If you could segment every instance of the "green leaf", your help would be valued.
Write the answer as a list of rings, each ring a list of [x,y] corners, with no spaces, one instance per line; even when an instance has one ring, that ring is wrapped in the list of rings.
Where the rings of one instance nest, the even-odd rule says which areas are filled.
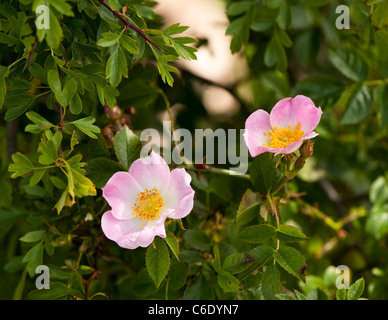
[[[382,129],[388,125],[388,87],[385,85],[380,85],[375,88],[375,89],[373,93],[373,100],[375,101],[378,121]]]
[[[345,288],[344,287],[340,289],[337,289],[336,292],[336,299],[339,300],[346,300],[347,298],[347,292]]]
[[[107,62],[105,71],[106,73],[106,77],[109,81],[109,82],[113,87],[117,87],[121,81],[122,77],[122,76],[127,77],[128,73],[127,72],[127,63],[126,58],[122,50],[121,50],[119,45],[117,45],[114,49]]]
[[[297,299],[287,294],[276,294],[275,296],[280,300],[295,300]]]
[[[23,236],[24,237],[19,238],[20,241],[27,242],[36,242],[42,240],[43,237],[46,232],[45,230],[36,230],[34,231],[28,232],[28,233]]]
[[[262,198],[256,193],[249,189],[247,189],[242,198],[238,208],[235,222],[238,226],[243,225],[249,222],[255,218],[255,217],[259,216],[260,208],[263,202]]]
[[[347,294],[347,299],[350,300],[358,300],[361,296],[363,293],[365,286],[365,282],[363,278],[361,278],[359,279],[349,287]]]
[[[146,268],[156,287],[158,289],[160,285],[165,278],[168,272],[170,264],[170,258],[168,249],[163,239],[159,237],[155,237],[154,244],[155,242],[155,249],[151,244],[148,248],[146,254]]]
[[[385,1],[374,5],[372,16],[371,14],[371,20],[374,26],[378,29],[380,29],[388,25],[388,6]]]
[[[367,63],[361,55],[356,50],[352,49],[337,47],[339,48],[333,49],[329,49],[328,53],[328,57],[330,61],[336,68],[339,71],[345,76],[354,81],[364,80],[368,74],[368,67]]]
[[[69,105],[69,109],[72,114],[76,115],[81,114],[83,105],[82,106],[82,101],[78,93],[79,92],[75,92],[75,93],[71,99]]]
[[[218,285],[222,288],[224,292],[235,292],[239,289],[240,281],[231,274],[225,271],[226,270],[221,270],[218,274],[217,279]]]
[[[224,271],[226,271],[231,274],[236,274],[241,272],[248,268],[255,260],[255,258],[248,254],[244,253],[236,253],[229,255],[225,260],[222,267]]]
[[[121,166],[116,162],[106,158],[92,158],[88,163],[85,168],[87,172],[88,177],[92,180],[94,184],[97,188],[101,188],[105,186],[107,182],[112,176],[115,173],[122,170]]]
[[[208,251],[210,247],[210,239],[204,231],[191,229],[184,232],[184,240],[193,248],[202,251]]]
[[[254,4],[254,2],[250,1],[241,1],[237,2],[231,2],[227,9],[226,14],[230,16],[234,16],[239,15],[251,9],[251,8]]]
[[[68,293],[68,289],[69,290],[67,285],[61,282],[50,282],[50,289],[42,289],[38,290],[38,289],[30,291],[27,296],[29,300],[55,300],[66,297]]]
[[[27,118],[31,120],[37,127],[40,131],[44,131],[54,127],[54,125],[43,117],[37,113],[33,111],[31,111],[26,113]]]
[[[351,87],[350,97],[349,98],[346,105],[346,109],[340,121],[341,124],[355,124],[359,122],[368,116],[371,111],[373,104],[372,95],[370,89],[366,86],[361,82]]]
[[[22,176],[34,170],[34,166],[31,162],[26,156],[19,152],[16,153],[12,155],[12,159],[13,163],[10,164],[8,170],[13,173],[10,178],[18,178],[16,177]]]
[[[276,233],[276,229],[271,225],[267,224],[263,224],[259,225],[256,225],[248,227],[242,230],[239,235],[240,239],[241,239],[246,242],[253,243],[261,243],[266,241],[272,236]]]
[[[275,251],[273,256],[277,263],[281,266],[288,272],[300,280],[305,282],[304,268],[306,267],[305,259],[299,251],[295,248],[283,245],[276,251]]]
[[[43,263],[43,240],[42,240],[28,250],[24,257],[22,261],[24,263],[26,263],[26,267],[28,274],[29,272],[30,277],[33,277],[35,275],[37,266],[42,265]]]
[[[31,95],[27,94],[11,94],[9,93],[5,98],[4,104],[8,107],[8,109],[5,115],[5,119],[6,121],[10,121],[17,118],[25,112],[33,103],[35,99],[35,97]]]
[[[273,165],[271,155],[265,153],[253,158],[249,165],[250,178],[255,190],[261,194],[265,195],[277,186],[280,182],[283,176],[283,174]]]
[[[37,34],[39,42],[42,42],[45,38],[47,43],[47,44],[50,48],[54,49],[58,49],[60,43],[63,38],[63,31],[61,27],[60,23],[58,19],[54,13],[53,10],[49,10],[50,27],[48,28],[43,28],[37,29]],[[41,2],[44,6],[45,2],[43,1],[38,1]]]
[[[178,57],[173,55],[162,55],[158,52],[152,46],[152,49],[157,60],[157,65],[159,73],[164,83],[166,83],[171,86],[173,85],[174,81],[174,80],[171,74],[172,72],[177,73],[178,69],[168,64],[168,62],[172,62],[178,60]]]
[[[135,55],[139,53],[139,48],[138,48],[136,40],[124,34],[120,37],[120,46],[128,52],[128,53],[133,54]]]
[[[274,251],[275,250],[270,247],[265,245],[260,245],[250,251],[249,254],[250,255],[255,258],[257,263],[259,263],[259,265],[264,265],[269,258],[273,255]]]
[[[267,266],[264,271],[262,280],[261,291],[264,297],[269,300],[275,300],[277,294],[281,294],[280,274],[276,264],[272,264],[268,266]]]
[[[272,67],[276,66],[279,70],[283,71],[287,69],[287,58],[286,53],[278,33],[274,33],[267,45],[264,54],[264,62],[267,67]]]
[[[183,298],[186,300],[213,300],[214,298],[214,293],[212,287],[211,287],[209,282],[201,275],[199,275],[188,285],[185,291]]]
[[[167,231],[165,240],[168,245],[174,254],[177,259],[178,261],[179,259],[179,244],[178,240],[174,234],[172,232],[168,231]]]
[[[71,9],[71,5],[66,2],[66,0],[49,0],[50,5],[55,8],[58,12],[64,15],[73,17],[74,15]]]
[[[299,229],[295,227],[290,225],[280,224],[277,229],[279,240],[281,240],[287,242],[292,242],[307,239],[307,236]]]
[[[93,133],[100,133],[100,129],[96,126],[92,124],[97,120],[92,116],[90,116],[85,118],[84,118],[73,121],[72,124],[73,124],[80,130],[87,135],[92,138],[97,139],[97,136]]]
[[[49,165],[55,163],[58,157],[58,153],[60,145],[61,145],[62,137],[62,133],[58,130],[51,138],[51,139],[47,141],[43,141],[39,143],[39,150],[41,154],[38,159],[39,163],[45,165]]]
[[[125,125],[121,130],[116,133],[114,140],[114,147],[116,155],[119,161],[127,172],[132,162],[140,157],[141,144],[138,136],[137,136]]]
[[[0,66],[0,110],[2,110],[7,90],[6,83],[6,77],[8,77],[9,71],[8,67]]]
[[[388,203],[388,183],[387,179],[383,176],[379,176],[376,180],[374,180],[370,187],[369,192],[369,198],[372,203],[376,205],[383,205],[384,203]]]
[[[181,289],[185,284],[187,279],[188,273],[188,267],[186,263],[180,262],[176,260],[171,264],[171,265],[169,273],[169,278],[168,283],[169,289],[176,290]]]
[[[101,34],[102,38],[99,39],[97,43],[98,46],[105,47],[110,47],[117,44],[120,38],[120,34],[112,32],[106,32]]]

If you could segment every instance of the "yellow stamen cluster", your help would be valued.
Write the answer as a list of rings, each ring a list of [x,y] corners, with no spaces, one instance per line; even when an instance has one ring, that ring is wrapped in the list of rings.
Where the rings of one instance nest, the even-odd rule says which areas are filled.
[[[147,222],[150,220],[155,220],[155,218],[160,218],[160,213],[162,206],[163,208],[164,200],[162,196],[161,196],[156,187],[151,190],[145,189],[145,191],[138,193],[136,200],[135,206],[132,206],[133,212],[132,214]]]
[[[262,145],[272,148],[283,148],[287,146],[291,143],[295,142],[299,140],[303,137],[304,133],[304,132],[300,130],[300,121],[292,131],[290,125],[286,128],[282,128],[274,127],[273,130],[269,130],[269,132],[265,132],[264,134],[269,137],[270,143],[265,143]]]

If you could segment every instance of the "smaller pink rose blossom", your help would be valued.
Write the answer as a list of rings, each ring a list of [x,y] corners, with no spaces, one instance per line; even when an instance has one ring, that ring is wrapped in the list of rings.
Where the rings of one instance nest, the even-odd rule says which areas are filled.
[[[304,141],[319,135],[313,131],[319,123],[322,113],[321,107],[317,108],[311,99],[303,95],[299,95],[293,98],[286,98],[279,101],[274,107],[269,114],[264,110],[260,109],[251,114],[246,120],[245,127],[244,140],[252,157],[259,155],[266,152],[271,152],[276,154],[288,154],[298,150]]]
[[[166,232],[164,223],[167,217],[174,219],[179,219],[185,217],[191,212],[194,202],[194,190],[190,187],[191,177],[183,168],[178,168],[171,171],[162,157],[153,151],[148,157],[138,159],[133,162],[128,172],[116,172],[102,189],[103,196],[111,207],[109,211],[105,212],[101,221],[102,229],[106,237],[114,241],[123,248],[134,249],[138,247],[148,247],[153,241],[155,236],[166,237]]]

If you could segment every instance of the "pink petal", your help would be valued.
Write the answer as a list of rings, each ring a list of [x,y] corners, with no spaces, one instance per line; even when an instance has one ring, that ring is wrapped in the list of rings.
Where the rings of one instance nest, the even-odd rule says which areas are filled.
[[[186,216],[190,213],[193,208],[194,204],[194,197],[195,191],[190,187],[191,177],[183,168],[171,170],[170,183],[167,192],[163,195],[164,201],[164,210],[171,209],[172,211],[168,216],[174,219],[178,219],[182,218]]]
[[[121,238],[129,234],[139,232],[143,228],[144,228],[141,224],[141,220],[139,219],[122,220],[115,218],[111,211],[106,211],[103,215],[101,219],[101,226],[104,233],[106,237],[112,240],[117,242]]]
[[[126,172],[116,172],[109,180],[106,185],[102,189],[103,193],[103,197],[107,200],[108,204],[112,207],[112,214],[118,219],[129,219],[133,217],[132,214],[133,211],[131,207],[135,203],[137,196],[139,192],[143,191],[138,183],[135,179],[130,173]]]
[[[296,141],[292,143],[291,143],[285,147],[280,149],[280,150],[275,153],[275,155],[280,154],[287,154],[292,153],[299,149],[302,144],[303,144],[304,140],[303,139],[299,139],[301,140]]]
[[[271,128],[270,120],[270,116],[265,110],[259,109],[250,115],[247,119],[245,123],[245,131],[243,135],[244,136],[244,140],[252,157],[256,156],[267,151],[268,151],[268,147],[263,146],[264,143],[269,143],[269,138],[263,133],[267,132],[268,133]]]
[[[164,194],[168,188],[170,177],[170,171],[168,166],[164,159],[159,155],[155,152],[153,150],[148,157],[138,159],[133,162],[129,170],[129,172],[138,182],[144,192],[145,187],[150,190],[156,187],[160,194]]]
[[[320,120],[322,112],[321,108],[316,107],[311,99],[303,95],[299,95],[294,98],[286,98],[281,100],[275,105],[270,114],[270,122],[272,127],[286,128],[289,124],[293,130],[298,123],[301,124],[300,128],[305,134],[311,132],[318,124]]]
[[[153,241],[156,235],[157,236],[164,238],[166,237],[166,232],[164,224],[165,220],[167,217],[166,213],[165,215],[160,218],[155,222],[149,222],[142,231],[139,232],[136,240],[138,245],[142,247],[148,247]]]

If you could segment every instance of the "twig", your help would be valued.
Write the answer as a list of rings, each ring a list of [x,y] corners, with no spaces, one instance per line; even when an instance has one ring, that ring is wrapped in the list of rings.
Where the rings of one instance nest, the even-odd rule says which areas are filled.
[[[32,43],[32,45],[31,52],[30,50],[27,62],[26,68],[28,71],[30,64],[32,55],[34,51],[36,45],[37,37],[36,35],[35,38],[33,45]]]
[[[103,5],[110,11],[120,20],[125,24],[125,28],[126,30],[129,28],[133,29],[135,31],[147,41],[159,50],[164,53],[164,51],[157,45],[147,36],[146,36],[142,30],[131,23],[127,20],[117,11],[111,8],[108,3],[104,0],[99,0],[99,2]]]

